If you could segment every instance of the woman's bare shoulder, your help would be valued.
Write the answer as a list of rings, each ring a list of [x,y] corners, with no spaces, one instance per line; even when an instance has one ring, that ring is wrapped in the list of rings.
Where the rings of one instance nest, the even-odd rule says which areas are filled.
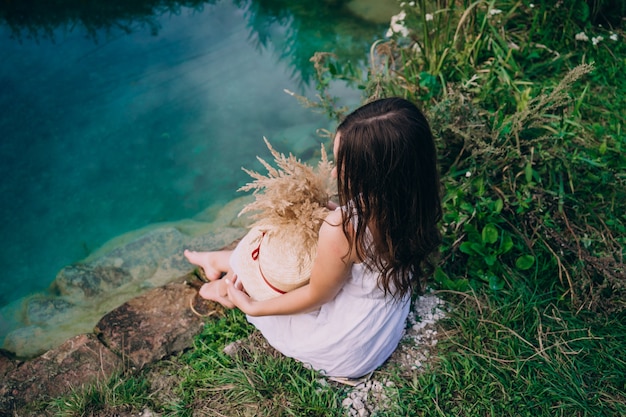
[[[353,262],[357,261],[355,257],[356,253],[350,250],[350,243],[343,227],[343,218],[341,209],[337,209],[328,214],[320,229],[318,247],[318,255],[320,251],[320,245],[324,248],[323,251],[334,256],[338,256],[345,261],[344,255],[351,253],[349,260]],[[349,225],[348,228],[348,236],[350,236],[352,231]]]
[[[344,233],[342,225],[342,214],[340,208],[329,213],[322,224],[319,233],[319,243],[325,245],[330,244],[343,246],[347,244],[347,240]]]
[[[336,226],[340,227],[342,223],[342,211],[339,207],[337,209],[330,211],[325,219],[325,223],[331,226]]]

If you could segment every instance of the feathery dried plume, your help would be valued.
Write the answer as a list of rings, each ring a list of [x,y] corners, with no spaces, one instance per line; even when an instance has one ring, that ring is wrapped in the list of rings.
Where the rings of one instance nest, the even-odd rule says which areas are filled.
[[[260,157],[256,157],[268,171],[267,176],[245,168],[241,168],[255,180],[238,189],[241,191],[248,191],[252,190],[256,200],[245,206],[239,215],[253,211],[252,218],[256,220],[253,226],[288,229],[303,234],[303,239],[312,239],[304,244],[314,244],[317,240],[319,228],[329,211],[326,206],[333,192],[333,182],[331,178],[332,163],[328,161],[327,155],[323,145],[321,147],[321,159],[316,169],[307,164],[300,161],[293,155],[286,156],[273,149],[266,137],[263,138],[275,161],[276,169]]]

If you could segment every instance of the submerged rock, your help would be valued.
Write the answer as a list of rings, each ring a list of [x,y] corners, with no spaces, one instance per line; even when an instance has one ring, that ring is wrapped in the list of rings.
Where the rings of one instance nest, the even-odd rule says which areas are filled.
[[[173,227],[163,227],[148,231],[144,234],[138,236],[134,239],[112,250],[108,253],[90,263],[94,267],[116,268],[125,270],[133,280],[137,281],[146,279],[151,276],[158,267],[162,260],[175,254],[181,251],[185,241],[187,240],[181,232]]]
[[[52,285],[51,290],[59,295],[69,297],[76,301],[83,299],[89,300],[111,291],[132,280],[132,276],[127,270],[114,266],[98,266],[83,264],[74,264],[63,268],[58,274]]]
[[[25,357],[33,357],[46,351],[41,340],[45,333],[45,331],[39,326],[29,326],[21,327],[9,333],[6,337],[4,343],[3,348],[10,352],[20,352],[21,355]]]
[[[73,303],[61,298],[40,296],[29,299],[25,302],[25,321],[32,325],[50,325],[61,324],[66,318],[67,312],[75,307]]]

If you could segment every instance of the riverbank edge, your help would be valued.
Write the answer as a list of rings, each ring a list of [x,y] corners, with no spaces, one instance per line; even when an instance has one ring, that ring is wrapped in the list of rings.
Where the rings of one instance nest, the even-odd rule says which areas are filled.
[[[5,350],[0,350],[0,415],[24,415],[20,411],[38,402],[42,402],[94,384],[105,382],[115,374],[140,371],[147,366],[190,347],[194,338],[202,329],[205,323],[205,316],[218,313],[222,309],[219,305],[201,300],[197,295],[197,277],[191,272],[172,282],[146,292],[128,301],[101,318],[91,331],[73,336],[58,346],[37,357],[25,360],[16,358]]]
[[[251,196],[244,196],[233,200],[227,204],[209,208],[192,218],[174,222],[155,224],[115,237],[85,259],[61,269],[47,291],[26,296],[0,309],[0,343],[0,348],[11,356],[23,360],[35,358],[55,348],[74,336],[90,332],[100,319],[126,302],[151,290],[175,281],[194,269],[183,256],[183,249],[206,250],[215,250],[225,247],[243,236],[250,222],[247,216],[238,216],[239,212],[250,200]]]

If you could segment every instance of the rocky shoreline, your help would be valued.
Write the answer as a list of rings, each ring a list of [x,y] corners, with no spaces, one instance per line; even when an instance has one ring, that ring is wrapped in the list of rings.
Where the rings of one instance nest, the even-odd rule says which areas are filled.
[[[220,309],[219,305],[199,299],[196,288],[193,284],[197,279],[194,274],[190,273],[169,284],[150,290],[126,303],[102,317],[91,332],[77,335],[39,356],[29,360],[19,360],[5,351],[0,352],[0,415],[10,415],[31,402],[63,395],[79,387],[107,380],[116,373],[131,370],[139,370],[150,364],[190,347],[194,338],[204,327],[203,315]]]
[[[25,415],[20,411],[30,403],[60,396],[78,388],[106,381],[114,374],[122,372],[137,372],[168,357],[191,347],[195,336],[202,330],[206,316],[223,314],[223,308],[217,304],[200,299],[196,290],[201,282],[192,271],[169,284],[148,291],[124,304],[106,315],[97,323],[92,332],[74,336],[57,347],[35,358],[28,360],[19,360],[0,350],[0,415]],[[409,326],[401,344],[385,366],[397,367],[408,374],[424,367],[437,345],[437,321],[446,315],[443,303],[435,294],[427,294],[416,299],[409,318]],[[353,386],[342,404],[349,416],[369,416],[386,408],[393,399],[386,396],[384,389],[392,383],[385,379],[379,379],[377,373],[372,377],[357,381],[342,382]],[[256,331],[251,337],[251,341],[239,341],[236,345],[250,344],[255,349],[273,350],[266,342],[262,342],[262,336]],[[333,377],[320,383],[337,382]],[[150,411],[147,415],[157,415]]]
[[[47,292],[33,295],[16,301],[0,309],[0,347],[21,359],[34,358],[60,345],[65,341],[77,335],[90,332],[101,318],[129,300],[150,290],[174,281],[194,268],[182,256],[184,248],[214,250],[225,246],[244,236],[248,220],[237,216],[249,198],[243,197],[231,202],[215,213],[202,213],[193,219],[174,223],[158,224],[114,239],[82,262],[64,267],[58,274]]]
[[[0,355],[0,415],[10,415],[17,409],[33,401],[61,395],[76,387],[106,380],[115,373],[130,369],[138,369],[191,346],[192,339],[202,328],[204,321],[195,312],[220,306],[197,299],[197,289],[191,285],[198,280],[191,272],[194,268],[181,255],[185,248],[210,250],[227,247],[244,235],[248,220],[237,216],[249,198],[243,197],[233,201],[214,213],[201,213],[192,220],[152,226],[115,239],[80,263],[67,266],[60,271],[47,293],[36,294],[14,302],[0,310],[0,320],[5,336]]]

